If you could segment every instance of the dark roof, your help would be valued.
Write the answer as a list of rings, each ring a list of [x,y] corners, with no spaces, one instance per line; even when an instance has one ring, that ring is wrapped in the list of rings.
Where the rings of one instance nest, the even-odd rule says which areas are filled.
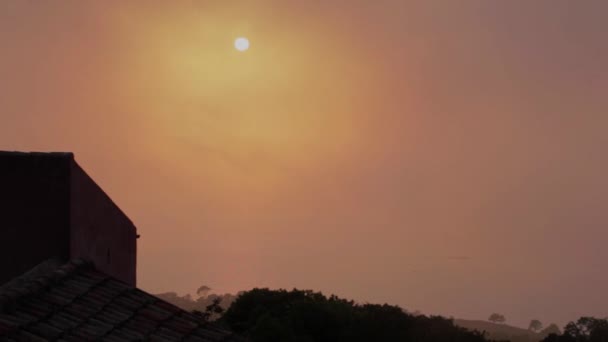
[[[207,342],[224,341],[242,341],[244,340],[210,323],[203,322],[201,318],[164,301],[139,289],[135,288],[95,270],[92,264],[81,260],[76,260],[64,264],[57,261],[47,261],[24,275],[0,287],[0,341],[191,341]]]

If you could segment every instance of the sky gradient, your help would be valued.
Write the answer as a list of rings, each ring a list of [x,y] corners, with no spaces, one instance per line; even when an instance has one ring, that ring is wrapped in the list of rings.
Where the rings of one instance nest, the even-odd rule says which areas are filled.
[[[583,315],[608,316],[608,247],[608,154],[608,26],[606,1],[389,1],[264,1],[86,2],[64,0],[53,2],[0,1],[0,150],[73,151],[79,163],[132,219],[139,228],[138,285],[147,291],[193,293],[202,283],[226,293],[258,287],[309,288],[366,302],[388,302],[413,310],[462,318],[486,319],[492,311],[504,314],[508,322],[524,326],[533,318],[562,325]],[[235,37],[248,36],[252,48],[243,54],[232,47]]]

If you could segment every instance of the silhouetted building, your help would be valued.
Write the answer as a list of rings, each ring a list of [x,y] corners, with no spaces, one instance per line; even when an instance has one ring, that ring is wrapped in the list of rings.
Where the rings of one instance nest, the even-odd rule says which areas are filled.
[[[61,340],[68,341],[106,340],[111,341],[153,340],[162,341],[236,341],[241,339],[204,322],[198,317],[136,288],[136,228],[129,219],[78,165],[72,153],[34,153],[0,152],[0,340],[33,341]]]
[[[97,269],[129,284],[135,286],[136,282],[136,228],[129,219],[78,165],[72,153],[24,153],[0,152],[0,229],[0,284],[30,269],[40,263],[50,258],[71,259],[82,258],[93,261]]]

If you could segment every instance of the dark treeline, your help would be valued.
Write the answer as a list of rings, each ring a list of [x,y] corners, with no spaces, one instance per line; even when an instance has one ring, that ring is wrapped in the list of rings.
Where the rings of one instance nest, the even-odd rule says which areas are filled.
[[[409,314],[398,306],[370,304],[360,304],[333,296],[328,297],[318,292],[297,290],[288,291],[284,290],[255,289],[241,294],[218,321],[228,328],[249,338],[254,342],[277,341],[293,342],[380,341],[402,341],[433,342],[449,341],[454,342],[482,342],[487,341],[480,332],[472,332],[454,325],[452,321],[441,317]]]

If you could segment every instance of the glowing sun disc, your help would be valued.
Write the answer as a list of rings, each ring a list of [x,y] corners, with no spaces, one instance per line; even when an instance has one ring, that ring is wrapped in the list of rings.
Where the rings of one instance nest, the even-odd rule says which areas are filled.
[[[236,39],[234,43],[235,48],[239,51],[245,51],[249,49],[250,44],[248,39],[243,37],[240,37]]]

